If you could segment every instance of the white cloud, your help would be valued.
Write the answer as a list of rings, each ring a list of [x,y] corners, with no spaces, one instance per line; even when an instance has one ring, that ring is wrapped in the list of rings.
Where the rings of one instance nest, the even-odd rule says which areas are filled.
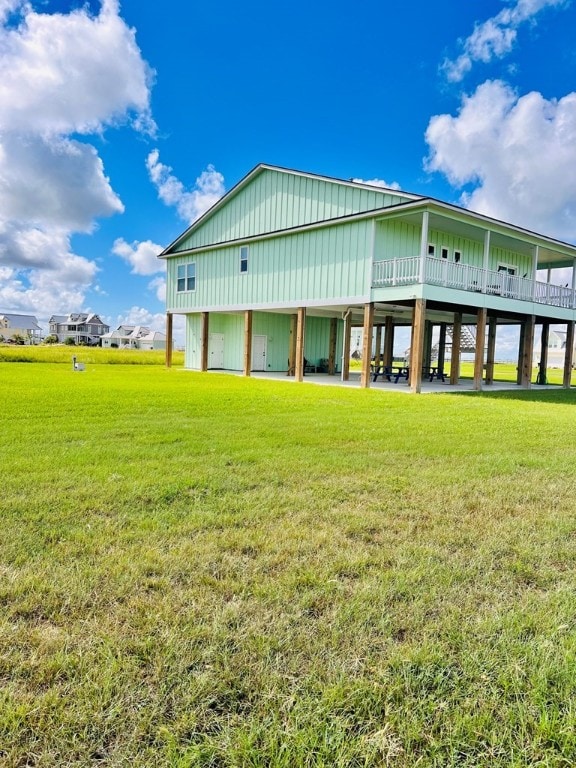
[[[18,8],[24,5],[25,0],[0,0],[0,23],[4,23],[10,14],[14,13]]]
[[[131,112],[141,120],[149,114],[149,88],[152,74],[142,57],[135,41],[135,34],[118,15],[118,4],[112,0],[103,0],[100,16],[92,17],[84,7],[66,15],[37,13],[25,6],[22,23],[14,28],[4,28],[1,35],[0,78],[0,126],[2,130],[33,131],[42,135],[98,132],[105,126],[121,121]]]
[[[121,325],[142,325],[148,327],[152,330],[160,331],[165,333],[166,329],[166,316],[162,313],[152,313],[146,309],[138,306],[134,306],[117,316],[115,324],[111,321],[112,327],[117,327]],[[173,315],[173,340],[176,345],[181,346],[184,342],[186,317],[179,315]]]
[[[164,313],[153,313],[143,307],[133,306],[124,313],[117,316],[117,325],[143,325],[149,327],[154,330],[165,330],[166,322],[166,317]]]
[[[444,173],[451,183],[460,188],[471,184],[473,189],[462,194],[462,203],[470,209],[566,240],[576,241],[576,175],[570,172],[576,165],[576,93],[571,93],[559,100],[547,100],[539,93],[533,92],[520,97],[502,81],[488,81],[479,87],[473,95],[464,98],[458,116],[438,115],[431,118],[426,134],[430,150],[426,169]]]
[[[188,223],[191,224],[217,202],[223,195],[225,191],[223,175],[211,165],[197,178],[193,189],[188,191],[179,179],[172,174],[172,168],[159,162],[159,153],[156,149],[149,153],[147,160],[147,166],[150,178],[157,189],[159,198],[167,205],[176,207],[179,216]]]
[[[462,54],[454,60],[446,60],[442,66],[448,79],[454,82],[461,81],[477,60],[488,64],[493,58],[501,58],[511,51],[516,41],[518,27],[525,22],[534,21],[534,17],[545,7],[565,5],[566,0],[517,0],[512,7],[505,8],[495,16],[480,24],[476,24],[474,30],[470,36],[461,43],[463,50]]]
[[[163,277],[155,277],[148,285],[149,289],[155,292],[157,298],[160,302],[164,303],[166,299],[166,279]]]
[[[0,283],[0,305],[4,308],[35,313],[80,310],[97,271],[95,263],[72,252],[70,241],[73,233],[93,231],[95,218],[123,212],[123,206],[105,173],[103,163],[93,145],[79,139],[79,135],[100,134],[108,127],[131,121],[134,130],[154,132],[149,104],[152,73],[139,52],[134,33],[120,17],[117,0],[103,0],[100,13],[93,17],[86,7],[67,13],[37,13],[27,1],[0,0],[0,266],[4,277]]]
[[[396,190],[401,190],[401,186],[396,182],[389,183],[383,180],[376,178],[369,180],[365,180],[358,178],[353,178],[352,181],[356,183],[369,185],[387,189]]]
[[[57,266],[51,269],[37,269],[27,270],[0,268],[0,307],[25,313],[36,314],[41,322],[47,322],[49,315],[82,309],[86,290],[95,277],[98,269],[93,262],[73,254],[66,246],[67,242],[65,238],[60,242],[52,241],[53,247],[62,249],[54,252],[58,261]]]
[[[39,136],[26,136],[13,132],[0,133],[0,216],[5,221],[13,222],[18,228],[24,228],[32,225],[74,231],[90,231],[95,217],[123,212],[123,205],[112,189],[105,175],[102,162],[92,146],[65,138],[54,137],[49,140]]]
[[[113,249],[113,253],[119,256],[131,265],[133,274],[146,275],[151,275],[160,272],[165,271],[166,266],[164,260],[158,259],[158,254],[164,250],[162,246],[156,244],[150,241],[135,242],[128,244],[123,238],[119,238],[114,242]]]

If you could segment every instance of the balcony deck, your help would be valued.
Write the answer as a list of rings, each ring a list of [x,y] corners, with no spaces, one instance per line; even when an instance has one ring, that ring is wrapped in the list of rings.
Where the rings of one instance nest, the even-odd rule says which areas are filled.
[[[425,256],[395,259],[373,262],[372,288],[383,288],[416,284],[427,284],[476,293],[481,293],[568,309],[576,309],[576,291],[569,288],[514,275],[504,271],[494,271],[460,263],[454,263],[434,257]]]

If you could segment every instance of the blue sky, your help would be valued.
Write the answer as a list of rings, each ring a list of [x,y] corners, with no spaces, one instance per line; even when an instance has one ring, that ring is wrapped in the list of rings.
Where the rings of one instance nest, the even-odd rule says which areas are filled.
[[[354,5],[339,0],[289,3],[174,0],[152,6],[139,0],[91,2],[0,0],[0,311],[34,313],[45,327],[49,315],[83,310],[99,312],[112,326],[128,321],[164,327],[164,271],[155,255],[260,161],[331,176],[362,179],[444,199],[576,243],[576,4],[570,0],[438,0],[434,3],[417,0],[364,0]]]

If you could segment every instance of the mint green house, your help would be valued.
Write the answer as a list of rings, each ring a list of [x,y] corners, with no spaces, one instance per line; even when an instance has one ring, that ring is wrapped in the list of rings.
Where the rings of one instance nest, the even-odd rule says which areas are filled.
[[[565,387],[570,385],[576,304],[574,277],[556,286],[553,281],[557,269],[575,267],[575,246],[427,197],[260,164],[159,255],[167,260],[167,361],[170,365],[173,314],[186,316],[185,366],[196,370],[283,371],[302,379],[306,363],[327,374],[348,378],[350,330],[354,326],[364,327],[361,384],[369,387],[375,349],[377,361],[391,366],[395,331],[400,325],[411,329],[409,380],[412,391],[420,391],[422,376],[429,374],[433,334],[438,340],[436,371],[450,358],[450,383],[458,383],[460,352],[464,335],[472,336],[475,352],[474,389],[493,382],[494,353],[498,329],[507,324],[519,325],[518,385],[530,386],[536,325],[542,326],[540,363],[545,371],[549,324],[566,324]]]

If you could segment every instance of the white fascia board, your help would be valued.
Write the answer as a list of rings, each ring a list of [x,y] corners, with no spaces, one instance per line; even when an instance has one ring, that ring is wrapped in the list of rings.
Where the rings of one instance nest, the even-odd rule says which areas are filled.
[[[399,218],[407,213],[428,211],[496,233],[522,240],[533,245],[541,245],[571,258],[576,258],[576,246],[523,228],[500,220],[496,219],[432,198],[421,198],[385,207],[274,231],[197,247],[169,254],[163,252],[158,258],[173,258],[201,252],[205,252],[235,245],[270,239],[295,233],[305,232],[367,219],[378,219]]]

